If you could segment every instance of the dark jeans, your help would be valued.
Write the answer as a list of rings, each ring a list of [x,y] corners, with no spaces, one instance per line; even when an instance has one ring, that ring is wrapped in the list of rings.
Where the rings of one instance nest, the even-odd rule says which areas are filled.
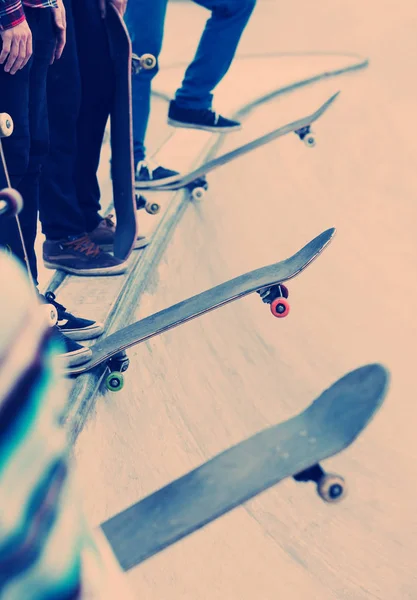
[[[50,151],[44,167],[41,179],[41,196],[40,215],[43,232],[48,239],[55,240],[93,230],[100,222],[100,193],[96,174],[99,163],[103,136],[111,105],[113,73],[104,21],[100,17],[97,0],[64,0],[67,16],[67,43],[62,56],[50,69],[48,76],[48,104],[50,135]]]
[[[47,73],[55,42],[55,37],[51,9],[25,8],[26,17],[33,36],[33,55],[26,66],[13,75],[4,72],[3,66],[0,66],[0,112],[9,112],[14,122],[14,133],[8,138],[3,138],[2,142],[12,186],[19,190],[24,200],[24,207],[19,216],[24,240],[33,279],[37,281],[37,269],[34,245],[36,236],[39,199],[39,179],[43,161],[48,151],[48,122],[46,98],[46,85]],[[24,263],[24,255],[17,228],[12,220],[0,219],[0,245],[10,247],[12,252]]]

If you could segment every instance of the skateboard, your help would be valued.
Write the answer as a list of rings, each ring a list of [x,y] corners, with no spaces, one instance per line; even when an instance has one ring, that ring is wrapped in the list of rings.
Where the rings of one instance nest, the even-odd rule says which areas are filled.
[[[22,249],[22,254],[26,264],[28,275],[32,280],[29,261],[25,246],[20,223],[18,215],[23,206],[23,200],[19,192],[12,188],[3,149],[1,138],[12,136],[14,125],[11,116],[6,113],[1,113],[0,116],[0,202],[0,208],[3,207],[2,212],[3,216],[13,216],[9,226],[15,229],[15,236],[21,245]],[[33,280],[32,284],[34,288]]]
[[[0,217],[9,219],[8,227],[14,228],[16,240],[21,244],[22,252],[26,266],[27,274],[31,284],[31,288],[37,301],[38,297],[35,283],[32,278],[30,266],[18,215],[23,207],[23,200],[21,194],[15,189],[11,187],[10,179],[3,150],[1,138],[10,136],[13,131],[13,119],[6,113],[0,113]],[[58,322],[58,314],[54,305],[40,303],[40,309],[43,313],[49,327],[53,327]],[[10,247],[5,248],[10,252]]]
[[[124,351],[128,348],[140,343],[201,315],[257,291],[263,302],[269,304],[272,315],[279,318],[287,316],[290,309],[288,299],[289,291],[283,283],[295,277],[307,267],[328,246],[335,234],[335,229],[331,228],[323,232],[292,256],[280,262],[249,272],[201,293],[125,327],[91,346],[92,356],[85,364],[66,369],[66,375],[80,375],[103,363],[107,364],[110,371],[105,381],[108,391],[119,391],[123,386],[124,381],[123,374],[130,363]]]
[[[110,3],[106,15],[106,25],[110,49],[110,53],[114,67],[115,77],[115,87],[113,104],[110,116],[110,130],[112,155],[111,166],[114,206],[116,214],[116,230],[114,244],[114,255],[123,260],[128,258],[134,246],[137,234],[136,215],[136,205],[134,185],[133,142],[132,113],[132,100],[131,85],[132,69],[135,73],[142,69],[149,69],[155,67],[156,61],[152,55],[146,54],[140,57],[132,55],[130,38],[123,20],[114,6]]]
[[[202,198],[208,186],[205,179],[205,175],[237,158],[290,133],[295,132],[298,136],[308,147],[315,147],[315,139],[311,130],[311,125],[316,121],[327,111],[337,98],[340,92],[338,92],[333,95],[319,108],[312,114],[276,129],[253,140],[233,150],[223,154],[218,157],[211,160],[188,173],[176,175],[162,180],[157,180],[142,182],[135,182],[135,187],[136,191],[150,190],[159,191],[174,191],[186,187],[190,190],[191,197],[196,201]]]
[[[348,447],[366,427],[382,404],[388,387],[389,375],[385,368],[378,364],[369,364],[350,372],[327,389],[305,410],[293,418],[264,430],[234,446],[106,521],[100,526],[123,570],[127,571],[159,552],[288,477],[292,477],[298,482],[315,481],[319,495],[325,502],[334,503],[340,501],[346,494],[346,485],[342,476],[325,473],[319,462],[339,453]]]

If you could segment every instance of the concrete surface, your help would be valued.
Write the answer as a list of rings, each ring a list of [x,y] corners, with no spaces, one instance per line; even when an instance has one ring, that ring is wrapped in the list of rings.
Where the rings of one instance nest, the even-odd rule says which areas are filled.
[[[298,0],[292,3],[260,2],[241,44],[240,53],[326,51],[330,53],[353,52],[371,57],[370,69],[336,80],[328,80],[277,99],[249,114],[242,132],[226,138],[222,151],[247,140],[285,114],[314,107],[337,88],[343,91],[335,107],[316,125],[317,147],[309,151],[294,136],[256,152],[210,175],[210,193],[201,205],[189,205],[136,312],[137,319],[236,275],[287,256],[329,225],[338,227],[338,235],[327,252],[290,286],[292,311],[286,320],[274,320],[256,296],[225,307],[134,349],[124,390],[101,397],[75,447],[75,457],[88,515],[96,524],[234,443],[268,425],[284,419],[306,406],[321,390],[350,369],[370,361],[382,361],[393,373],[386,406],[354,446],[325,465],[347,477],[351,493],[344,503],[330,508],[317,498],[312,487],[287,481],[135,569],[127,576],[138,598],[270,600],[283,596],[293,599],[348,600],[411,600],[417,597],[415,482],[415,388],[414,377],[417,292],[415,282],[417,247],[415,232],[417,212],[416,139],[414,131],[415,83],[410,65],[417,52],[415,4],[368,1],[308,3]],[[187,60],[205,15],[197,6],[175,3],[170,8],[164,57]],[[268,66],[260,58],[257,72]],[[258,77],[248,74],[253,87]]]

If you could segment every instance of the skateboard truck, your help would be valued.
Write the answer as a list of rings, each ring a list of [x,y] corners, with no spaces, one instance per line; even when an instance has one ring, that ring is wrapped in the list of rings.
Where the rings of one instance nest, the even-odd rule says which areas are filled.
[[[134,53],[132,55],[132,72],[136,75],[142,70],[151,70],[156,66],[157,62],[155,56],[149,53],[146,53],[140,56]]]
[[[269,288],[265,288],[257,291],[264,303],[270,304],[271,313],[278,318],[283,318],[287,316],[290,310],[290,305],[287,299],[289,295],[288,288],[282,284],[276,284]]]
[[[110,359],[107,364],[110,371],[105,380],[105,385],[107,390],[115,392],[121,390],[124,385],[124,378],[123,373],[128,369],[130,361],[125,351],[121,351]]]
[[[293,476],[293,479],[298,482],[305,482],[312,481],[316,483],[318,496],[328,503],[335,503],[340,501],[345,497],[347,493],[345,481],[341,476],[334,474],[326,473],[318,463],[311,467]]]
[[[296,134],[299,138],[308,147],[314,147],[316,144],[315,138],[312,132],[311,133],[311,129],[310,125],[307,126],[302,128],[295,131]]]

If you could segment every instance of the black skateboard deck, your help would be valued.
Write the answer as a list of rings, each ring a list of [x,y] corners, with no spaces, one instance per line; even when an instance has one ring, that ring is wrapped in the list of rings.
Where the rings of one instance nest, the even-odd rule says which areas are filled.
[[[333,95],[320,107],[315,112],[310,115],[283,126],[259,137],[233,150],[223,154],[209,161],[189,172],[177,175],[161,180],[157,180],[142,182],[135,182],[135,189],[138,191],[150,190],[159,191],[171,191],[180,189],[191,185],[198,180],[202,181],[190,189],[193,199],[200,199],[207,188],[207,183],[204,178],[208,173],[256,149],[290,133],[295,132],[303,141],[307,145],[311,147],[315,146],[315,140],[311,132],[311,125],[321,117],[332,105],[338,96],[340,92],[338,92]]]
[[[116,216],[116,231],[114,243],[114,255],[118,258],[124,260],[128,258],[134,246],[137,234],[136,211],[134,185],[133,143],[131,85],[132,55],[130,38],[123,20],[114,6],[110,3],[106,12],[106,24],[110,48],[110,52],[114,67],[115,77],[115,83],[114,100],[110,115],[111,143],[112,158],[111,163],[111,172],[113,191],[113,199]]]
[[[319,462],[339,453],[349,446],[366,427],[382,404],[388,385],[388,373],[380,364],[371,364],[350,372],[325,391],[304,411],[287,421],[264,430],[229,449],[106,521],[101,526],[122,568],[127,571],[159,552],[288,477],[292,477],[297,481],[315,481],[320,496],[327,502],[335,502],[342,499],[346,491],[344,479],[339,476],[325,473]]]
[[[111,372],[106,381],[107,388],[112,391],[118,391],[123,385],[123,373],[129,364],[125,355],[119,358],[115,356],[128,348],[219,307],[257,291],[265,303],[269,304],[272,314],[277,317],[284,317],[289,313],[288,290],[283,283],[295,277],[307,267],[328,245],[335,235],[335,228],[330,228],[319,235],[291,257],[274,264],[242,275],[145,318],[118,331],[91,346],[92,356],[87,362],[79,366],[67,369],[67,375],[78,375],[84,373],[101,364],[107,362]]]

